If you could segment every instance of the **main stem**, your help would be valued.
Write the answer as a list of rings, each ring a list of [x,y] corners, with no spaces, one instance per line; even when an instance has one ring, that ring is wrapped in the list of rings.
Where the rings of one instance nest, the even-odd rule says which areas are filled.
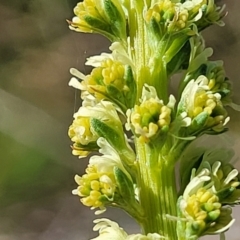
[[[177,211],[176,209],[177,197],[174,164],[170,155],[164,154],[157,148],[148,144],[143,143],[136,138],[136,143],[137,161],[139,173],[137,183],[140,189],[140,203],[145,213],[145,217],[142,223],[142,227],[145,234],[152,233],[158,233],[170,240],[177,240],[176,229],[176,221],[174,221],[168,216],[177,216]],[[140,97],[141,97],[144,84],[146,84],[155,87],[160,99],[162,99],[166,104],[168,97],[166,67],[161,57],[162,51],[155,55],[156,50],[151,49],[148,40],[147,29],[143,17],[146,4],[150,5],[149,1],[130,0],[131,10],[129,20],[131,26],[130,31],[130,40],[131,48],[133,52],[135,69],[135,79],[137,83],[137,96],[136,103],[138,103]],[[154,63],[153,65],[149,63]]]
[[[176,205],[177,197],[174,166],[170,162],[170,156],[164,156],[156,149],[144,143],[142,143],[138,140],[136,140],[136,146],[140,176],[139,175],[140,197],[140,203],[145,212],[145,219],[142,223],[142,227],[145,234],[152,233],[158,233],[163,236],[170,240],[177,240],[176,229],[176,222],[169,217],[177,215]]]

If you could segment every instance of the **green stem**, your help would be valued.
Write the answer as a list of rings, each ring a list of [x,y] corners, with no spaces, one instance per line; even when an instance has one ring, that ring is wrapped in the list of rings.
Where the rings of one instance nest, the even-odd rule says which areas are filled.
[[[143,8],[140,3],[142,1],[137,1],[140,5],[136,4],[136,27],[137,25],[136,33],[136,37],[134,42],[135,60],[136,73],[137,91],[137,100],[141,97],[144,84],[146,83],[150,85],[149,81],[150,77],[150,73],[149,69],[147,65],[149,54],[149,47],[147,43],[146,27],[142,16],[143,12]]]
[[[171,156],[162,156],[157,149],[146,144],[140,142],[137,138],[136,143],[136,149],[137,153],[139,170],[140,174],[139,178],[140,192],[140,203],[142,207],[145,211],[145,219],[142,223],[142,227],[145,234],[152,233],[157,233],[165,237],[170,240],[177,240],[176,229],[176,222],[170,219],[168,216],[177,216],[177,211],[176,206],[177,200],[177,196],[174,165],[169,162]]]

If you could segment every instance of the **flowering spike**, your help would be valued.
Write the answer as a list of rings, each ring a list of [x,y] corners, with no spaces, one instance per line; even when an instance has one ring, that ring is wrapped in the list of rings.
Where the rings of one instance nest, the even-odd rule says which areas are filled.
[[[232,156],[230,150],[207,150],[197,149],[189,156],[183,152],[191,142],[203,134],[219,134],[226,131],[225,125],[230,120],[225,107],[229,105],[236,109],[240,108],[231,101],[232,90],[230,82],[225,75],[222,61],[210,61],[209,58],[213,52],[211,48],[205,48],[205,44],[200,32],[211,24],[222,24],[222,20],[224,7],[218,7],[213,0],[84,0],[74,8],[75,16],[69,26],[75,31],[100,33],[111,40],[110,52],[87,58],[86,65],[94,67],[88,76],[75,69],[71,69],[72,78],[69,85],[81,90],[82,106],[74,116],[73,122],[69,129],[69,135],[73,143],[73,154],[85,156],[94,151],[99,153],[89,158],[89,164],[84,175],[75,177],[78,187],[72,192],[79,196],[82,203],[94,209],[101,209],[95,213],[102,213],[108,206],[119,207],[136,219],[145,235],[139,234],[129,235],[115,223],[106,219],[95,220],[95,230],[99,230],[99,236],[94,239],[136,240],[136,239],[157,240],[161,239],[182,240],[189,239],[196,240],[204,234],[223,234],[233,223],[230,206],[240,203],[240,178],[238,172],[229,161]],[[177,98],[169,94],[172,75],[182,70],[183,74],[179,85]],[[181,155],[180,166],[181,186],[178,194],[175,178],[176,164]],[[125,130],[133,130],[125,135]]]

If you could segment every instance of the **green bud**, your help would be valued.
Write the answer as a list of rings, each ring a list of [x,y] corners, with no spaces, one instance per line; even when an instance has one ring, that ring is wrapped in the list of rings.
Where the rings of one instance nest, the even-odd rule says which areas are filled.
[[[109,23],[110,21],[112,31],[114,32],[116,36],[120,37],[120,38],[125,40],[126,38],[126,23],[123,11],[120,5],[118,6],[114,5],[117,4],[118,4],[116,0],[114,3],[110,0],[105,0],[104,3],[104,7],[107,18],[108,16]]]
[[[124,140],[123,142],[123,136],[116,130],[111,127],[98,119],[94,118],[92,118],[91,121],[91,125],[96,133],[100,136],[105,138],[113,147],[117,149],[121,149],[124,148],[125,142]]]
[[[208,5],[207,7],[207,4],[205,4],[201,6],[201,11],[202,9],[203,14],[206,13]]]
[[[126,201],[134,199],[135,202],[134,194],[134,190],[132,181],[130,180],[120,168],[116,167],[114,167],[114,173],[116,180],[117,186],[120,194],[122,198],[126,200]]]
[[[208,217],[206,217],[210,220],[208,221],[215,221],[220,215],[220,210],[219,209],[209,212],[208,213]]]
[[[214,208],[214,207],[213,203],[212,203],[206,202],[208,203],[204,203],[201,208],[206,211],[209,212],[213,210]]]
[[[127,87],[129,88],[129,91],[126,91],[125,97],[125,101],[127,108],[132,108],[134,106],[136,99],[136,82],[135,82],[133,74],[132,69],[130,66],[126,66],[124,79],[125,79]]]
[[[134,160],[135,162],[135,155],[133,151],[126,142],[124,134],[122,129],[121,129],[117,126],[110,127],[108,124],[106,124],[100,120],[92,117],[91,121],[91,125],[95,132],[101,137],[105,138],[113,148],[117,151],[120,156],[122,161],[125,163],[126,167],[128,166],[132,166],[133,162]]]
[[[192,121],[192,123],[189,129],[190,129],[191,132],[198,131],[202,129],[205,125],[208,119],[209,115],[207,112],[202,112],[196,116]]]
[[[189,64],[189,58],[190,50],[190,45],[189,41],[186,41],[182,48],[176,53],[174,55],[171,59],[167,65],[167,70],[169,75],[171,75],[178,72],[178,71],[183,69],[185,70],[188,68]]]
[[[105,11],[108,16],[110,21],[115,22],[119,20],[120,18],[121,20],[121,16],[118,10],[114,4],[113,4],[111,0],[105,0],[104,3],[104,5]]]
[[[170,21],[174,18],[175,14],[175,11],[172,9],[167,10],[166,12],[164,12],[163,16],[162,16],[165,21]]]
[[[186,50],[183,47],[188,40],[189,38],[190,37],[184,34],[183,34],[181,35],[180,35],[173,41],[171,45],[168,49],[164,55],[164,57],[163,57],[165,62],[168,63],[169,63],[176,54],[180,51],[182,50],[180,49]]]
[[[114,102],[122,108],[125,109],[125,105],[124,107],[123,104],[125,101],[124,97],[122,93],[122,91],[121,91],[113,85],[112,84],[107,86],[106,87],[107,92],[106,97],[113,102]]]
[[[96,29],[100,29],[102,31],[111,33],[111,28],[110,30],[109,25],[102,21],[98,19],[88,15],[84,17],[84,19],[88,25],[89,24],[92,27]]]
[[[152,17],[149,23],[149,26],[154,36],[158,38],[159,39],[161,39],[162,35],[161,29],[158,22],[157,21],[154,17]],[[150,41],[152,40],[150,39],[149,39]],[[156,42],[154,41],[153,41],[154,43]]]
[[[234,192],[235,188],[233,187],[228,187],[230,188],[221,189],[221,190],[217,192],[217,196],[218,196],[220,201],[224,201],[226,199]]]

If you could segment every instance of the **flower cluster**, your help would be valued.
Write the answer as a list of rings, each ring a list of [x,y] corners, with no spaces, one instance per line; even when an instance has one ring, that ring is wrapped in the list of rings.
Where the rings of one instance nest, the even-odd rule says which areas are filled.
[[[205,28],[209,25],[214,23],[223,24],[221,20],[224,14],[223,13],[224,8],[217,7],[213,1],[199,0],[188,0],[183,2],[179,1],[164,0],[160,0],[147,10],[145,14],[145,20],[149,25],[156,35],[163,37],[167,33],[174,33],[179,31],[183,31],[190,35],[193,35],[195,31],[200,31]]]
[[[82,197],[81,202],[85,205],[94,208],[100,207],[98,208],[103,209],[106,202],[108,202],[113,201],[116,185],[115,180],[113,174],[111,170],[108,172],[98,172],[97,167],[94,165],[89,165],[87,169],[86,170],[86,174],[85,174],[81,177],[77,175],[76,174],[75,179],[76,183],[80,186],[75,190],[74,189],[73,194],[78,195]]]
[[[128,64],[132,64],[130,59],[126,59],[125,52],[122,53],[123,49],[116,43],[111,46],[112,54],[105,53],[98,56],[94,56],[89,58],[86,65],[90,65],[95,67],[90,74],[86,76],[82,73],[77,70],[72,68],[70,71],[74,76],[71,80],[69,85],[74,86],[82,91],[82,99],[85,100],[86,96],[91,95],[95,97],[97,101],[103,100],[107,100],[112,102],[118,106],[122,111],[126,111],[126,109],[133,106],[135,100],[136,90],[136,84],[134,81],[132,67]],[[78,82],[80,78],[82,81]]]
[[[179,215],[180,219],[178,223],[178,229],[184,228],[185,232],[179,232],[178,235],[185,234],[186,239],[190,237],[195,236],[196,239],[201,236],[207,234],[218,234],[225,231],[233,224],[235,220],[231,216],[231,208],[227,207],[223,207],[221,202],[216,192],[215,193],[211,187],[212,183],[209,171],[207,169],[203,169],[199,174],[192,178],[190,182],[187,186],[183,194],[179,199],[179,207],[180,211]]]
[[[198,134],[206,131],[213,134],[216,133],[223,132],[225,124],[229,121],[229,118],[227,112],[224,107],[221,100],[221,95],[216,91],[212,91],[214,84],[214,80],[210,80],[205,76],[201,75],[195,80],[191,80],[186,86],[182,94],[180,102],[178,106],[178,114],[186,112],[188,117],[192,118],[192,122],[188,130],[190,134]]]
[[[171,108],[165,105],[162,100],[158,99],[155,89],[153,87],[145,86],[143,90],[143,94],[142,96],[140,105],[135,105],[133,109],[128,111],[127,116],[128,114],[128,128],[132,128],[134,133],[144,142],[148,142],[152,138],[156,138],[158,133],[159,134],[161,130],[166,132],[168,130],[171,120]]]
[[[85,1],[78,3],[76,7],[74,8],[74,12],[76,16],[69,22],[70,26],[70,29],[80,32],[95,32],[100,33],[112,40],[123,39],[121,38],[126,38],[125,19],[125,15],[123,10],[118,0],[85,0]]]
[[[93,230],[95,231],[99,231],[100,235],[92,240],[99,240],[103,239],[104,240],[108,239],[121,240],[158,240],[163,239],[165,238],[156,233],[150,234],[152,233],[150,233],[146,235],[138,234],[134,234],[128,235],[122,228],[121,229],[117,223],[112,221],[108,219],[103,219],[105,218],[101,219],[94,220],[94,224],[95,222],[96,224]]]
[[[118,206],[124,209],[128,212],[132,214],[137,216],[141,211],[135,198],[135,196],[132,178],[126,170],[123,165],[120,157],[118,153],[111,146],[105,139],[100,137],[97,142],[97,143],[100,148],[99,152],[103,155],[99,156],[92,156],[89,161],[89,164],[86,170],[86,174],[81,177],[77,175],[75,177],[75,182],[79,185],[77,189],[73,190],[73,194],[77,195],[81,197],[81,202],[85,205],[91,207],[91,209],[99,208],[100,210],[95,213],[99,214],[106,210],[106,205]],[[128,205],[125,203],[128,202]]]
[[[158,3],[157,3],[151,8],[146,12],[145,17],[146,22],[153,28],[155,33],[161,35],[159,36],[164,36],[165,33],[170,32],[174,32],[179,31],[185,28],[189,25],[190,22],[197,21],[201,16],[201,14],[199,14],[198,9],[201,9],[200,6],[195,6],[192,1],[191,3],[189,1],[182,4],[180,3],[173,3],[172,1],[168,0],[163,0]],[[190,5],[192,3],[191,7]]]
[[[231,215],[232,212],[230,206],[240,202],[240,195],[239,191],[240,179],[238,171],[229,163],[231,155],[225,153],[232,153],[225,149],[225,151],[218,149],[210,151],[206,151],[202,156],[199,151],[199,157],[194,159],[194,164],[198,163],[199,167],[192,170],[190,181],[185,188],[184,192],[179,198],[178,202],[180,211],[179,214],[180,219],[178,223],[179,229],[184,228],[185,230],[186,237],[195,236],[199,237],[205,234],[218,234],[227,230],[235,221]],[[185,168],[185,175],[187,175],[187,171]],[[178,232],[180,236],[182,233]]]

